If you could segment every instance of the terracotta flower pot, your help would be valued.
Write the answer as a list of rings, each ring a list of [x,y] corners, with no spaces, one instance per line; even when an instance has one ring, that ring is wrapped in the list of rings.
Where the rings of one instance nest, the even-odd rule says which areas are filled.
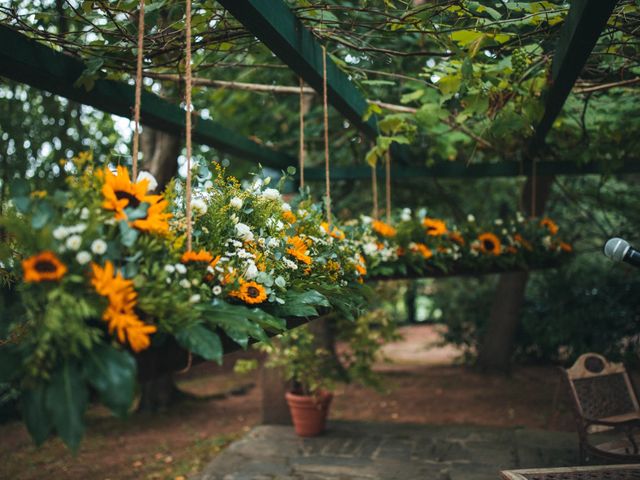
[[[298,395],[290,392],[286,392],[286,399],[289,406],[296,434],[303,437],[309,437],[316,436],[323,432],[325,428],[327,415],[333,394],[329,392],[320,392],[313,396]]]

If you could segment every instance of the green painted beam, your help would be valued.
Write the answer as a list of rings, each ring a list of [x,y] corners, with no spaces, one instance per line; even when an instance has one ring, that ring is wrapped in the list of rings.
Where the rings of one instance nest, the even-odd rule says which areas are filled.
[[[109,113],[126,117],[132,117],[135,96],[134,87],[123,82],[102,79],[96,80],[94,87],[88,92],[84,87],[75,85],[77,80],[85,69],[85,64],[72,57],[56,51],[5,26],[0,25],[0,76],[32,86]],[[195,117],[193,125],[193,140],[198,143],[210,146],[227,153],[258,162],[266,166],[280,169],[298,163],[295,158],[258,144],[216,122]],[[141,106],[141,123],[156,129],[176,134],[184,134],[185,126],[185,117],[184,110],[152,93],[143,91]]]
[[[619,0],[573,0],[563,26],[561,30],[557,48],[552,61],[551,85],[545,97],[545,108],[543,116],[535,131],[533,145],[538,146],[544,143],[545,138],[562,108],[596,43],[616,5]]]
[[[417,167],[404,166],[391,168],[391,177],[394,182],[407,182],[415,179],[434,178],[474,178],[531,176],[533,171],[532,165],[529,161],[522,164],[518,162],[509,161],[489,164],[472,164],[468,166],[459,162],[445,163],[436,165],[432,167]],[[618,174],[629,174],[640,173],[640,161],[628,161],[618,168],[614,169],[607,169],[600,163],[581,166],[573,162],[567,161],[538,161],[535,167],[535,172],[537,176],[558,175]],[[332,181],[371,179],[371,170],[369,166],[353,166],[351,167],[333,167],[330,173]],[[324,168],[305,168],[305,181],[316,181],[325,180]],[[381,165],[378,169],[378,178],[384,179],[384,169]]]
[[[323,70],[321,45],[316,38],[302,23],[282,0],[218,0],[220,4],[240,22],[309,85],[322,95]],[[375,138],[378,132],[374,115],[367,122],[363,121],[363,116],[369,107],[365,98],[344,73],[328,57],[327,66],[327,82],[328,102],[332,105],[357,128],[371,138]]]

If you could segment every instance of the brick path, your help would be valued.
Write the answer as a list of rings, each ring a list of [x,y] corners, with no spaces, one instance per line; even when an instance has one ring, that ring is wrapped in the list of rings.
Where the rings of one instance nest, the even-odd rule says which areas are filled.
[[[243,438],[230,446],[205,468],[198,480],[374,480],[497,480],[499,470],[508,468],[545,467],[577,465],[577,439],[575,434],[534,430],[493,428],[462,426],[439,426],[358,422],[331,422],[328,431],[321,437],[306,439],[297,438],[289,426],[258,426]]]

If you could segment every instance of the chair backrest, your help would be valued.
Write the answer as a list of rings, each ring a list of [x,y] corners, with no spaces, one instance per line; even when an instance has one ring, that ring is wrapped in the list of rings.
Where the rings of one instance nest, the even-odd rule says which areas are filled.
[[[622,364],[609,362],[601,355],[594,353],[587,353],[580,356],[570,369],[564,370],[574,399],[574,405],[579,416],[594,419],[599,419],[628,414],[640,411],[637,397],[625,368]]]

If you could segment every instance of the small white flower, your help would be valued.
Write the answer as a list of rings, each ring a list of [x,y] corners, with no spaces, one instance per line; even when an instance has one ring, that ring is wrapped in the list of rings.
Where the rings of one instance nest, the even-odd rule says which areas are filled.
[[[297,270],[298,267],[296,263],[292,261],[285,257],[282,258],[283,262],[288,268],[293,270]]]
[[[267,248],[274,248],[278,247],[279,243],[279,242],[276,238],[272,237],[267,241]]]
[[[81,251],[76,254],[76,260],[80,265],[84,265],[88,263],[91,259],[91,255],[89,252],[85,251]]]
[[[69,233],[68,229],[66,227],[62,226],[57,226],[53,231],[53,235],[55,239],[60,240],[61,240],[66,237]]]
[[[523,215],[519,212],[517,214],[517,222],[519,223],[523,223],[525,219]]]
[[[97,239],[92,242],[91,246],[91,250],[94,254],[98,255],[102,255],[106,252],[107,248],[107,245],[105,241],[100,239]]]
[[[365,255],[372,256],[378,249],[378,247],[376,243],[372,242],[367,243],[363,245],[363,250],[365,254]]]
[[[360,217],[363,224],[370,224],[372,221],[372,217],[364,215]]]
[[[87,227],[85,223],[80,223],[74,226],[68,228],[69,233],[77,234],[82,233],[86,230]]]
[[[222,287],[217,285],[212,288],[212,293],[217,296],[218,294],[219,296],[222,292]]]
[[[206,271],[209,273],[213,274],[215,271],[213,267],[209,265],[208,267],[207,265]]]
[[[249,226],[243,223],[237,223],[235,226],[235,230],[236,236],[244,241],[253,241],[254,237]]]
[[[89,219],[90,213],[89,209],[87,207],[83,207],[80,213],[80,217],[82,220],[86,220]]]
[[[76,251],[79,249],[82,243],[82,238],[78,235],[73,235],[69,237],[68,237],[65,243],[65,245],[69,250]]]
[[[503,224],[503,220],[501,219],[495,219],[494,222],[495,225],[500,226]]]
[[[260,190],[260,187],[261,189],[263,183],[261,179],[259,178],[258,178],[252,183],[251,190],[256,191]]]
[[[278,231],[282,231],[285,227],[284,223],[282,221],[278,220],[275,225],[276,230]]]
[[[289,212],[291,211],[291,207],[289,203],[284,202],[282,205],[282,210],[285,212]]]
[[[544,238],[543,236],[542,242],[543,246],[548,249],[551,247],[552,241],[551,236],[545,236]]]
[[[213,186],[213,182],[211,180],[207,180],[204,184],[204,188],[207,190],[211,189]]]
[[[178,263],[174,265],[176,271],[181,274],[185,274],[187,271],[187,269],[184,264]]]
[[[198,215],[204,215],[207,211],[207,206],[204,200],[199,198],[195,198],[197,199],[193,199],[191,204],[193,209],[197,216]]]
[[[249,280],[251,280],[257,277],[259,272],[257,267],[252,261],[247,267],[244,273],[244,277]]]
[[[401,213],[401,220],[404,221],[410,221],[411,219],[411,215],[412,213],[410,208],[404,208]]]
[[[175,272],[175,268],[174,266],[169,264],[170,265],[165,265],[164,268],[165,272],[170,273],[168,274],[172,274]]]
[[[467,217],[467,221],[471,223],[475,222],[475,220],[476,220],[474,215],[470,214]]]
[[[149,172],[147,171],[140,171],[136,180],[136,183],[140,183],[140,182],[145,180],[149,182],[148,183],[147,191],[152,191],[156,189],[158,185],[158,183],[154,176]]]
[[[110,218],[104,221],[106,222],[103,222],[107,225],[113,226],[117,224],[117,222],[115,218]]]
[[[307,210],[303,209],[299,209],[298,212],[298,216],[302,218],[306,217],[308,213]]]
[[[191,295],[189,299],[189,303],[196,303],[200,302],[201,298],[202,297],[198,294],[193,294],[195,295]]]
[[[179,283],[180,286],[186,289],[191,287],[191,284],[188,279],[181,279]]]
[[[276,200],[280,199],[280,192],[276,189],[271,188],[267,188],[262,192],[262,196],[266,199],[272,200]]]
[[[192,281],[191,279],[191,284],[194,286],[198,286],[200,283],[201,282],[197,279],[193,279]]]
[[[243,205],[243,201],[241,198],[237,197],[233,197],[230,201],[229,203],[231,207],[237,210],[241,209]]]
[[[230,219],[233,224],[238,224],[239,222],[239,218],[235,213],[231,215],[230,214]]]

